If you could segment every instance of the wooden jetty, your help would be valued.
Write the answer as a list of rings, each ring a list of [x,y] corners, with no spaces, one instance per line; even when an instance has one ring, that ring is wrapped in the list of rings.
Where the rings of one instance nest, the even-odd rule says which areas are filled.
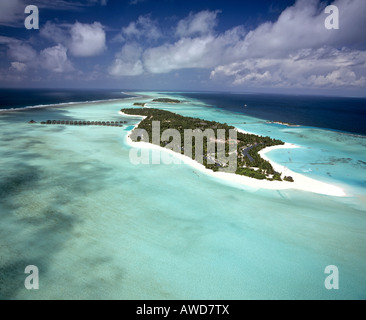
[[[82,126],[99,126],[118,127],[123,127],[124,124],[127,124],[127,121],[96,121],[76,120],[46,120],[48,121],[44,121],[40,122],[40,124],[45,125],[61,125]],[[37,122],[33,120],[32,120],[28,123],[31,124],[36,124]]]

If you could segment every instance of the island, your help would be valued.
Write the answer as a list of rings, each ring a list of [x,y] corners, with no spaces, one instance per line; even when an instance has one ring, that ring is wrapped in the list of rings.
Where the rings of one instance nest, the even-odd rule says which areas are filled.
[[[237,157],[237,167],[236,174],[250,177],[261,180],[282,181],[281,173],[275,171],[270,162],[262,158],[258,152],[268,147],[281,146],[285,144],[283,141],[266,137],[250,134],[243,133],[239,131],[237,134],[237,144],[238,148]],[[235,127],[217,122],[204,120],[197,118],[187,117],[168,111],[157,109],[145,109],[137,108],[133,109],[121,109],[122,114],[141,116],[145,118],[136,126],[134,130],[143,129],[148,133],[150,143],[152,144],[152,121],[160,121],[160,130],[176,129],[183,138],[185,129],[189,129],[194,130],[198,129],[203,132],[207,129],[212,129],[217,137],[218,130],[224,129],[227,134],[226,140],[221,142],[225,144],[228,155],[230,141],[228,135],[229,130],[237,130]],[[214,164],[209,164],[207,159],[217,159],[217,154],[210,154],[207,152],[208,148],[208,142],[206,138],[203,143],[204,156],[203,164],[206,168],[216,172],[226,165],[218,161]],[[159,147],[166,147],[169,142],[161,141]],[[184,143],[182,142],[180,148],[182,154],[184,154]],[[142,137],[137,137],[133,142],[140,142]],[[192,140],[192,149],[195,150],[195,139]],[[293,182],[292,177],[287,177],[286,181]],[[195,161],[195,155],[193,151],[192,158]]]
[[[147,103],[143,103],[137,102],[132,105],[136,106],[140,106],[145,107]]]
[[[182,102],[179,100],[167,98],[156,98],[158,99],[154,99],[153,102],[164,103],[169,103],[178,104]]]
[[[290,127],[301,127],[301,126],[296,124],[284,122],[278,121],[268,121],[265,123],[272,124],[277,124]]]

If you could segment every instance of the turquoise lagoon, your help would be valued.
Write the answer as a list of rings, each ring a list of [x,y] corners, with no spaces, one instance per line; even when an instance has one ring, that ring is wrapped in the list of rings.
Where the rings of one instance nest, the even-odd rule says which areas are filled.
[[[0,114],[0,220],[0,299],[366,299],[366,137],[308,127],[288,127],[207,106],[201,102],[183,97],[184,103],[180,105],[147,104],[186,115],[228,123],[250,132],[273,137],[297,144],[303,148],[269,152],[271,159],[307,176],[341,186],[348,196],[340,198],[293,190],[277,191],[243,187],[208,176],[187,165],[132,165],[129,159],[130,147],[125,143],[129,130],[139,119],[123,117],[117,113],[121,108],[132,107],[134,99],[62,106]],[[129,121],[125,128],[28,125],[30,119],[41,121],[52,119]],[[40,288],[36,291],[26,291],[24,268],[32,264],[39,268]],[[325,290],[325,267],[336,264],[340,273],[340,290]],[[135,101],[150,102],[151,98],[141,97]],[[142,93],[153,96],[157,93]]]

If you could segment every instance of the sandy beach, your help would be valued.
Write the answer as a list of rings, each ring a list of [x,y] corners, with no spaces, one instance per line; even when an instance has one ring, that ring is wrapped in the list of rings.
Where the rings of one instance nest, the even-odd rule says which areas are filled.
[[[248,177],[230,173],[218,172],[214,172],[208,169],[203,165],[184,155],[162,147],[148,143],[142,142],[133,142],[130,137],[131,132],[135,129],[132,129],[127,137],[126,143],[134,148],[141,149],[147,149],[161,152],[172,156],[179,160],[183,163],[189,165],[193,168],[207,175],[224,180],[238,186],[243,185],[259,189],[282,190],[295,189],[329,196],[342,197],[346,196],[346,193],[339,187],[313,179],[307,177],[301,174],[292,171],[286,167],[276,163],[267,156],[268,153],[274,150],[300,148],[302,147],[287,143],[285,145],[266,148],[259,152],[262,158],[270,162],[274,169],[279,172],[282,172],[282,177],[289,176],[293,177],[294,182],[260,180]],[[125,117],[132,117],[144,119],[146,117],[135,115],[129,115],[120,111],[119,114]],[[249,133],[238,128],[238,132]],[[139,125],[136,123],[135,128]]]

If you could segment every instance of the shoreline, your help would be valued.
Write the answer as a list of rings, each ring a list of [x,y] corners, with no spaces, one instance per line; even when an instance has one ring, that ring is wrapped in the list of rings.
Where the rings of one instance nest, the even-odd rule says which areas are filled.
[[[259,152],[260,156],[264,159],[270,162],[273,167],[276,171],[282,172],[282,177],[287,176],[292,176],[296,182],[260,180],[232,173],[214,172],[208,169],[203,165],[188,157],[182,154],[177,153],[171,150],[159,146],[144,142],[133,142],[130,136],[132,132],[139,124],[140,122],[135,125],[133,129],[128,132],[126,139],[126,143],[133,148],[155,150],[160,152],[162,151],[174,156],[182,162],[207,175],[238,185],[243,185],[249,187],[260,189],[277,190],[286,190],[293,189],[320,194],[330,196],[341,197],[345,197],[346,193],[339,187],[307,177],[301,174],[292,171],[286,167],[278,164],[268,158],[266,154],[274,150],[284,149],[302,148],[293,144],[286,143],[285,145],[281,146],[268,147]],[[143,119],[147,117],[136,115],[128,115],[119,110],[119,114],[125,117],[133,117]],[[248,133],[243,130],[235,128],[239,131],[237,132]]]

